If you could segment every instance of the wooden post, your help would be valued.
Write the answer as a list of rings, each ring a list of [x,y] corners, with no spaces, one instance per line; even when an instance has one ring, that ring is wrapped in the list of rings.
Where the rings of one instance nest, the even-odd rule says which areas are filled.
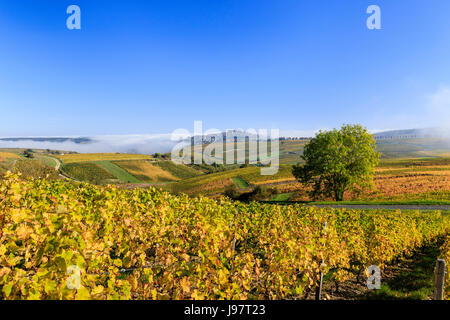
[[[445,281],[445,277],[446,263],[444,259],[438,259],[436,263],[435,271],[434,286],[434,290],[433,299],[436,300],[443,300],[444,285]]]
[[[318,282],[316,288],[315,300],[319,300],[321,299],[321,295],[323,278],[323,273],[321,270]],[[327,232],[327,222],[325,222],[324,232],[324,236],[326,236]],[[320,267],[321,269],[324,262],[324,260],[322,258],[320,265]],[[324,245],[325,247],[325,242]]]
[[[323,278],[323,274],[324,273],[320,272],[320,277],[317,284],[316,289],[315,300],[317,300],[317,301],[321,299],[322,284]]]

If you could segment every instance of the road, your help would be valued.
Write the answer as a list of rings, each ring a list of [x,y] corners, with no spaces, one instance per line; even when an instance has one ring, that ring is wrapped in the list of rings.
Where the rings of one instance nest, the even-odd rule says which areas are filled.
[[[324,208],[335,208],[358,209],[378,209],[399,210],[439,210],[443,211],[446,210],[450,210],[450,205],[307,205],[310,206],[314,206]]]

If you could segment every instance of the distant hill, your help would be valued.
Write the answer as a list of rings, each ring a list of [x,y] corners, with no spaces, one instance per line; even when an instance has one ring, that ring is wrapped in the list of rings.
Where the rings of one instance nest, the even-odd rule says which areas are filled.
[[[71,138],[67,137],[11,137],[9,138],[0,138],[0,141],[7,141],[14,142],[23,141],[44,142],[60,143],[69,142],[80,144],[93,142],[92,138],[84,137]]]
[[[426,138],[443,138],[450,137],[449,133],[450,133],[449,129],[437,128],[424,128],[420,129],[412,129],[394,130],[379,132],[375,133],[375,139],[388,139],[399,138],[403,139]]]

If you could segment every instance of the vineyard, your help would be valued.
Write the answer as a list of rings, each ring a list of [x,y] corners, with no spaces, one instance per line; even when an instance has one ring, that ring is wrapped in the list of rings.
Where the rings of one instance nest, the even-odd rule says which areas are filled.
[[[102,167],[95,163],[84,162],[82,163],[71,163],[63,165],[63,170],[65,174],[71,178],[76,180],[99,184],[105,181],[117,178]]]
[[[225,199],[213,200],[202,197],[174,196],[154,188],[146,189],[120,190],[113,186],[97,186],[45,180],[22,180],[16,175],[8,173],[0,183],[0,299],[303,299],[314,289],[320,272],[327,274],[330,280],[339,283],[356,274],[362,276],[367,266],[376,265],[382,268],[390,262],[448,234],[450,227],[450,217],[436,213],[340,210],[308,208],[299,205],[283,206],[255,203],[243,204]],[[75,289],[67,284],[78,283],[73,271],[79,269],[81,279]]]
[[[447,262],[446,277],[445,289],[444,296],[447,300],[450,300],[450,277],[448,276],[450,272],[450,235],[447,235],[447,236],[444,243],[441,248],[441,250],[442,258]]]
[[[291,173],[293,168],[289,165],[280,165],[278,173],[272,176],[261,175],[261,168],[254,166],[235,169],[188,178],[167,186],[169,190],[175,193],[187,193],[193,195],[201,194],[202,195],[212,195],[220,193],[223,193],[224,188],[234,184],[233,179],[237,177],[244,180],[250,184],[255,184],[272,183],[278,181],[294,180],[294,179]]]
[[[159,167],[154,165],[147,161],[116,161],[115,164],[128,172],[138,179],[139,181],[144,182],[149,182],[170,181],[179,180],[168,172]]]

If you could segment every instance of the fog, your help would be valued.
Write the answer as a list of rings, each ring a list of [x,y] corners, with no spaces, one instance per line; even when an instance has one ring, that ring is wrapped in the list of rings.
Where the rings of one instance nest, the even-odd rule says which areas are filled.
[[[427,96],[427,108],[428,114],[433,120],[435,127],[431,130],[434,134],[446,139],[450,139],[450,85],[441,85],[435,92]]]
[[[173,147],[178,144],[182,140],[189,137],[182,134],[173,133],[171,134],[146,134],[124,135],[109,135],[86,137],[91,141],[84,143],[76,143],[72,141],[59,142],[49,141],[36,141],[31,139],[34,137],[23,138],[14,141],[0,140],[0,148],[19,148],[42,149],[46,149],[68,151],[73,151],[81,153],[116,153],[114,152],[127,153],[152,154],[156,152],[161,153],[171,152]],[[296,131],[286,131],[282,132],[282,136],[288,136],[297,137],[314,135],[314,131]],[[80,137],[64,137],[68,139]],[[2,140],[7,137],[1,137]],[[54,137],[46,137],[50,139]]]
[[[81,153],[106,153],[111,152],[130,153],[151,154],[157,152],[161,153],[170,152],[178,142],[171,140],[171,134],[157,134],[155,135],[115,135],[88,137],[91,141],[86,143],[77,143],[70,141],[63,142],[41,141],[36,141],[24,139],[17,141],[10,141],[0,140],[0,148],[19,148],[42,149],[62,150],[67,151],[73,151]]]

